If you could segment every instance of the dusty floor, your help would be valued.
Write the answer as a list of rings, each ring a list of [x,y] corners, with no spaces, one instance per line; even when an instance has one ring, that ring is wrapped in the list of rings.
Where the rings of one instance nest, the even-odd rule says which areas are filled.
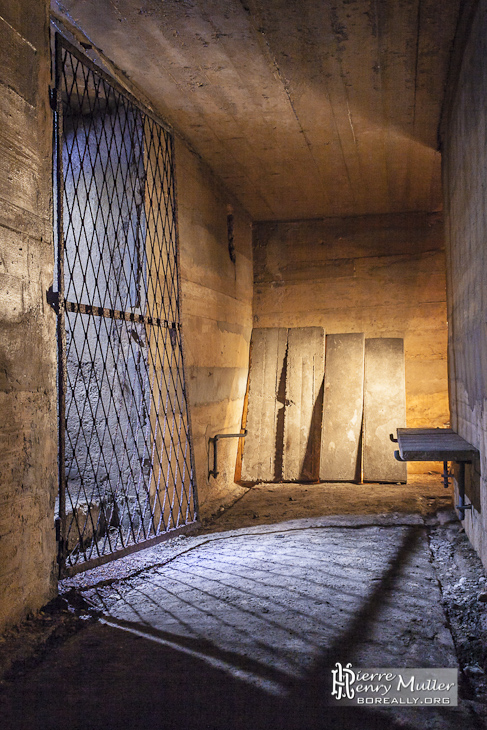
[[[232,507],[219,511],[197,535],[172,540],[61,583],[61,598],[42,615],[6,637],[0,647],[4,668],[0,714],[2,728],[47,728],[146,730],[150,727],[219,730],[261,729],[368,728],[484,728],[487,720],[487,604],[478,599],[485,593],[486,574],[467,540],[438,476],[429,480],[414,478],[409,485],[261,485],[245,491]],[[330,705],[330,670],[337,661],[359,667],[460,667],[460,701],[459,708],[347,708]]]

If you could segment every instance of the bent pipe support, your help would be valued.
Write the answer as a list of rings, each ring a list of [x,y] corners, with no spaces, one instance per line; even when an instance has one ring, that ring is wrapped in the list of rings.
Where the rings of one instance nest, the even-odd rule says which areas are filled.
[[[459,498],[459,502],[456,508],[460,514],[460,519],[462,522],[465,518],[465,510],[472,509],[472,504],[465,504],[465,462],[459,462],[458,486]]]
[[[212,442],[214,446],[213,449],[214,460],[213,463],[213,470],[209,470],[208,477],[212,476],[215,478],[219,475],[217,463],[217,445],[219,439],[228,438],[244,438],[247,434],[246,428],[243,433],[233,434],[217,434],[214,436],[209,438],[209,442]]]
[[[460,461],[458,462],[459,468],[458,479],[457,479],[459,498],[458,504],[454,505],[460,514],[460,519],[462,522],[465,518],[465,510],[472,510],[472,504],[465,504],[465,464],[471,462]],[[448,462],[443,462],[444,470],[442,476],[445,488],[449,486],[448,480],[450,475],[448,471]],[[408,461],[402,458],[399,451],[395,449],[394,454],[396,460],[401,462]]]

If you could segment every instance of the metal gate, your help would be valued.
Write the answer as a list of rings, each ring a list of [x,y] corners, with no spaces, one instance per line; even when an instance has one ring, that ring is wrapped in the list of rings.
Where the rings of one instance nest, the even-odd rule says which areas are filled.
[[[57,233],[56,276],[51,302],[58,312],[59,472],[58,538],[60,574],[72,574],[159,541],[194,524],[197,517],[196,492],[188,405],[186,397],[180,315],[176,203],[172,134],[121,87],[60,36],[56,36],[55,144],[55,213]]]

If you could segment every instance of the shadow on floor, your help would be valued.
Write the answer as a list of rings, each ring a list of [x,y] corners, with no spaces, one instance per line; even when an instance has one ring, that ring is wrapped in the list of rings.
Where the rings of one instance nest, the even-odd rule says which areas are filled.
[[[318,658],[301,676],[292,676],[278,667],[242,653],[223,649],[214,642],[200,637],[185,636],[155,627],[149,618],[133,621],[107,618],[113,624],[92,623],[50,655],[41,665],[6,689],[0,705],[2,730],[34,730],[177,730],[315,730],[328,728],[352,730],[442,728],[470,727],[454,709],[386,709],[382,712],[371,709],[337,707],[330,704],[330,669],[337,662],[354,661],[358,649],[369,636],[381,610],[396,590],[401,572],[417,548],[422,529],[413,525],[402,532],[402,539],[377,580],[343,630],[337,629],[328,646],[322,648]],[[163,613],[168,609],[152,598],[152,612]],[[267,681],[283,688],[282,695],[265,689]],[[251,672],[258,681],[250,684],[243,676]],[[219,617],[224,625],[226,608],[222,606]],[[144,589],[151,596],[150,581]],[[206,598],[202,590],[200,597],[202,605]],[[224,669],[231,665],[231,674]]]

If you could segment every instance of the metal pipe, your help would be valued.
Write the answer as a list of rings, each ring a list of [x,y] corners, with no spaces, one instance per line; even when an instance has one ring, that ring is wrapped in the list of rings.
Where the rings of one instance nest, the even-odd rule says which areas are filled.
[[[472,504],[465,504],[465,462],[459,462],[459,471],[457,483],[458,487],[459,497],[459,502],[456,508],[460,513],[460,519],[462,522],[465,518],[465,510],[472,509]]]
[[[209,470],[209,477],[212,476],[215,478],[219,475],[217,463],[217,445],[219,439],[228,438],[243,438],[248,434],[246,429],[243,433],[235,434],[217,434],[214,436],[209,438],[209,442],[212,442],[214,445],[214,457],[213,470]]]
[[[64,566],[66,555],[67,524],[66,509],[66,406],[67,372],[66,351],[67,353],[65,298],[65,255],[64,210],[64,187],[65,175],[63,159],[64,113],[61,90],[62,56],[62,50],[59,36],[56,36],[55,93],[53,100],[56,104],[54,132],[55,136],[55,161],[56,209],[55,213],[57,221],[56,240],[56,292],[52,296],[57,299],[56,305],[57,325],[58,387],[58,491],[59,495],[56,531],[57,545],[58,552],[57,557],[59,577]]]
[[[449,486],[449,479],[451,475],[448,468],[448,462],[444,460],[443,465],[443,471],[442,475],[444,488],[448,488]]]

